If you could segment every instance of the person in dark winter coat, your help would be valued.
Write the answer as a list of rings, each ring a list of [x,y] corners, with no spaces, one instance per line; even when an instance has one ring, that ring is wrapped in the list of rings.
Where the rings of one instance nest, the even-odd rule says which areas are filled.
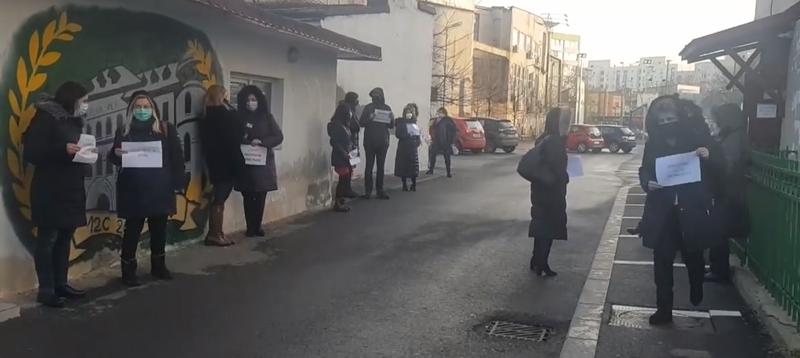
[[[348,108],[348,125],[351,135],[351,139],[353,146],[353,150],[355,150],[357,155],[360,156],[359,150],[360,134],[361,129],[357,112],[359,104],[359,95],[353,92],[347,92],[343,101],[339,104],[346,104]],[[352,189],[352,180],[346,183],[347,185],[345,197],[351,199],[361,196]]]
[[[41,101],[35,104],[37,111],[23,137],[24,150],[23,157],[26,162],[35,166],[31,190],[32,220],[38,231],[34,259],[39,285],[37,301],[47,306],[60,308],[64,306],[64,298],[81,298],[86,293],[70,286],[67,281],[71,241],[76,228],[86,225],[86,196],[84,186],[84,180],[88,165],[73,162],[74,155],[81,149],[77,144],[81,135],[84,123],[83,119],[88,109],[86,88],[74,82],[67,82],[59,87],[54,98]]]
[[[364,129],[364,147],[366,156],[365,177],[365,194],[362,196],[366,199],[371,198],[373,186],[373,169],[377,161],[377,171],[374,183],[378,199],[388,200],[389,196],[385,193],[384,188],[385,162],[390,143],[390,129],[394,128],[395,120],[391,107],[386,104],[384,92],[381,88],[375,88],[370,93],[373,102],[364,107],[360,120],[360,124]]]
[[[335,113],[328,124],[327,129],[332,149],[331,156],[331,163],[339,177],[335,193],[335,199],[334,210],[338,212],[347,212],[351,210],[346,204],[346,200],[352,177],[353,167],[351,163],[351,153],[354,149],[350,124],[350,110],[347,104],[344,103],[337,106]]]
[[[724,237],[720,244],[712,248],[709,253],[710,265],[710,272],[705,276],[706,281],[726,283],[730,282],[730,267],[729,258],[730,252],[728,238],[746,238],[749,234],[749,216],[746,191],[742,189],[747,186],[747,175],[750,158],[749,138],[747,132],[747,118],[737,104],[727,104],[712,109],[712,116],[720,131],[718,136],[721,149],[724,154],[725,162],[724,172],[719,199],[720,206],[725,214],[724,218]]]
[[[418,113],[418,108],[416,104],[410,103],[404,108],[403,117],[396,120],[396,129],[395,134],[399,141],[396,153],[395,170],[395,176],[402,178],[403,191],[416,191],[417,178],[419,175],[419,161],[418,148],[421,144],[420,128],[417,123]],[[411,182],[410,189],[408,183],[409,178]]]
[[[205,115],[199,123],[200,139],[210,181],[214,188],[209,220],[209,231],[205,239],[205,244],[211,246],[228,246],[235,243],[224,236],[223,227],[225,203],[233,190],[235,179],[244,166],[244,160],[240,147],[242,135],[236,112],[227,105],[225,99],[226,93],[224,87],[215,84],[208,89],[205,102]]]
[[[566,197],[569,178],[567,171],[567,163],[568,159],[565,148],[565,139],[569,125],[569,113],[557,107],[549,111],[546,117],[545,131],[535,142],[535,146],[542,146],[541,157],[544,167],[549,168],[549,177],[553,178],[552,182],[536,181],[531,182],[531,221],[529,229],[529,237],[534,238],[534,246],[529,268],[539,276],[557,276],[556,272],[551,269],[548,262],[553,240],[564,240],[568,239],[567,228]]]
[[[138,266],[136,256],[139,241],[145,222],[147,222],[150,238],[151,260],[151,275],[160,280],[171,280],[172,276],[165,263],[166,230],[169,216],[176,212],[175,192],[184,190],[184,163],[181,145],[175,126],[160,119],[154,100],[145,92],[138,92],[131,99],[127,112],[125,126],[118,129],[114,139],[113,149],[109,154],[109,160],[120,168],[117,177],[117,215],[126,220],[122,245],[121,260],[122,280],[124,284],[132,287],[140,285],[136,271]],[[123,144],[131,142],[159,142],[162,150],[162,162],[160,167],[132,167],[125,163]]]
[[[719,177],[722,157],[708,134],[708,129],[701,128],[700,121],[690,118],[692,108],[676,96],[662,96],[653,101],[646,116],[649,137],[645,146],[640,175],[640,182],[647,195],[643,218],[640,228],[644,245],[654,250],[654,273],[657,295],[657,310],[650,318],[650,324],[657,325],[672,322],[673,292],[673,265],[675,253],[680,251],[688,270],[690,285],[690,301],[695,305],[701,304],[703,297],[703,250],[718,244],[719,236],[706,234],[706,229],[714,226],[713,190],[715,179]],[[701,160],[702,182],[664,187],[657,182],[656,159],[662,157],[691,152],[697,153]]]
[[[426,173],[428,176],[434,174],[437,156],[441,154],[444,158],[448,178],[452,178],[451,161],[451,157],[453,153],[453,148],[458,138],[458,129],[453,119],[449,117],[446,108],[440,108],[437,112],[437,117],[431,121],[429,130],[432,141],[429,150],[429,169]]]
[[[265,234],[262,225],[267,193],[278,189],[274,148],[280,145],[284,139],[282,131],[274,117],[271,113],[264,93],[258,88],[254,86],[245,86],[239,93],[237,97],[238,107],[238,115],[243,134],[240,144],[266,148],[267,156],[265,165],[245,165],[236,181],[235,187],[243,196],[245,216],[247,226],[246,237],[263,237]]]

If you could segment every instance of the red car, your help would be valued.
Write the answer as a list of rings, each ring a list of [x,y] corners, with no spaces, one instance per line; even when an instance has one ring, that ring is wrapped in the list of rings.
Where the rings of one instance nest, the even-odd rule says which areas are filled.
[[[459,152],[470,151],[477,154],[482,152],[486,145],[486,141],[484,129],[479,120],[454,117],[453,118],[459,133],[457,143],[456,145],[459,151]]]
[[[576,151],[580,153],[584,153],[590,150],[594,152],[599,152],[606,146],[601,132],[598,127],[591,125],[571,125],[566,142],[566,149],[572,151]]]

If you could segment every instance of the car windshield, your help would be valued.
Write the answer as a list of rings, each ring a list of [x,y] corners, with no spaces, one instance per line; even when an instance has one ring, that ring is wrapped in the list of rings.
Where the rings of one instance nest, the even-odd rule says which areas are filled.
[[[504,121],[500,121],[499,123],[498,121],[500,129],[504,129],[513,128],[513,126],[510,122]]]
[[[468,128],[468,129],[473,130],[482,130],[482,126],[481,126],[480,122],[476,121],[465,121]]]
[[[621,129],[623,133],[623,134],[628,135],[635,135],[635,133],[630,129],[626,127],[622,127]]]
[[[600,130],[596,127],[591,127],[590,129],[589,127],[589,132],[590,136],[596,137],[600,137],[601,135],[601,134]]]

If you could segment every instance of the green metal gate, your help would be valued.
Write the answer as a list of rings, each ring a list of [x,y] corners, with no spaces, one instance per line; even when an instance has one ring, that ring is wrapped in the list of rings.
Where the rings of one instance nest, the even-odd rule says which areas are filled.
[[[734,250],[746,265],[766,287],[776,300],[796,322],[800,322],[800,168],[798,164],[796,152],[786,152],[776,155],[754,152],[752,158],[751,179],[748,187],[751,225],[750,239],[733,243]]]

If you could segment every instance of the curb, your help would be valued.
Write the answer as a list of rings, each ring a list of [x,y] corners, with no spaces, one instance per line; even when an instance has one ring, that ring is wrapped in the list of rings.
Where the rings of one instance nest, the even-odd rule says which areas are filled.
[[[760,322],[766,327],[767,331],[774,340],[778,344],[785,349],[790,357],[800,357],[800,333],[798,333],[797,323],[793,321],[789,315],[778,305],[769,293],[761,284],[752,272],[746,268],[742,267],[738,259],[733,259],[731,265],[734,269],[733,282],[739,292],[747,304],[754,309],[758,316]]]
[[[618,192],[599,244],[596,250],[590,270],[581,293],[564,343],[559,358],[594,358],[596,353],[600,330],[605,309],[607,294],[610,283],[614,260],[616,255],[618,239],[627,198],[631,186],[622,186]]]
[[[0,302],[0,323],[16,318],[20,316],[21,311],[19,306],[13,304]]]

